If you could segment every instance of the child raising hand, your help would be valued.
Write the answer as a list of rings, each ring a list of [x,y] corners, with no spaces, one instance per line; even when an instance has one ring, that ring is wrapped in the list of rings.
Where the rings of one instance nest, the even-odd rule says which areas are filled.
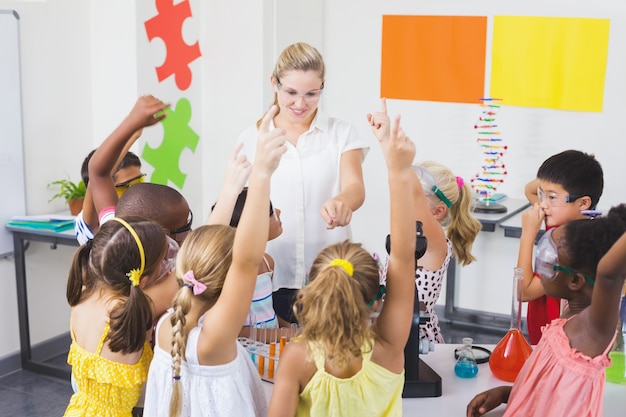
[[[183,285],[175,298],[173,308],[158,321],[156,333],[155,356],[150,367],[144,409],[146,416],[206,415],[217,416],[264,416],[267,404],[259,376],[246,351],[237,341],[237,336],[249,311],[257,276],[258,267],[263,258],[269,224],[268,208],[269,204],[270,178],[286,149],[284,132],[280,129],[269,131],[270,120],[278,109],[274,106],[262,120],[255,160],[250,177],[248,197],[237,229],[220,225],[206,225],[192,231],[183,243],[176,260],[176,275]]]
[[[544,328],[543,335],[530,357],[526,361],[513,385],[494,388],[475,396],[467,407],[467,417],[480,416],[503,403],[508,403],[504,416],[538,417],[543,416],[602,416],[605,368],[611,364],[607,355],[615,339],[621,293],[626,275],[626,204],[611,208],[608,215],[592,220],[575,220],[546,232],[537,245],[535,271],[539,273],[541,282],[547,295],[567,299],[569,307],[561,318],[557,318]]]
[[[408,338],[413,312],[414,290],[413,274],[415,242],[415,223],[412,216],[413,195],[410,191],[413,173],[411,165],[415,152],[415,146],[399,126],[400,117],[396,117],[389,136],[379,141],[387,164],[390,194],[391,252],[388,271],[386,299],[380,315],[374,324],[370,324],[370,315],[379,305],[379,300],[383,293],[379,284],[378,266],[372,255],[359,244],[346,241],[328,246],[317,255],[310,272],[310,283],[298,292],[294,306],[294,312],[302,328],[302,336],[286,345],[281,357],[269,410],[270,416],[402,415],[401,396],[404,380],[404,348]]]

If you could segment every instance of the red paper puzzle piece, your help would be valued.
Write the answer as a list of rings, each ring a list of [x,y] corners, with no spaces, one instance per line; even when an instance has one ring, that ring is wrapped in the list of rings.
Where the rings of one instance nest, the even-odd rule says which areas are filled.
[[[189,0],[174,5],[172,0],[156,0],[158,14],[145,22],[146,33],[150,42],[156,37],[161,38],[166,46],[166,57],[165,61],[161,66],[156,68],[158,81],[160,82],[174,74],[177,87],[181,90],[185,90],[190,86],[192,79],[192,73],[189,67],[190,63],[201,56],[200,50],[198,42],[192,45],[186,44],[182,36],[182,29],[184,21],[188,18],[192,16]]]

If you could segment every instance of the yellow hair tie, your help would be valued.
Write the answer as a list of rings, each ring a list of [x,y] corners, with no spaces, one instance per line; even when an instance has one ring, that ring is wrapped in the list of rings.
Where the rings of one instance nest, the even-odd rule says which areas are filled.
[[[342,268],[349,276],[353,276],[354,268],[352,264],[348,261],[344,259],[342,259],[336,258],[329,263],[329,266],[338,266]]]
[[[134,229],[124,220],[120,218],[115,218],[110,219],[120,223],[129,231],[135,240],[139,250],[140,255],[141,263],[140,269],[131,269],[126,275],[130,281],[133,286],[138,286],[145,267],[145,255],[144,251],[143,246],[139,237]]]

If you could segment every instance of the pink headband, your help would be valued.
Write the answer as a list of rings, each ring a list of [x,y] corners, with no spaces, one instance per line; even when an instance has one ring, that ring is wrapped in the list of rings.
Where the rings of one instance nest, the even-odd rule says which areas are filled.
[[[461,189],[463,187],[464,183],[464,181],[462,177],[456,176],[456,181],[459,189]]]

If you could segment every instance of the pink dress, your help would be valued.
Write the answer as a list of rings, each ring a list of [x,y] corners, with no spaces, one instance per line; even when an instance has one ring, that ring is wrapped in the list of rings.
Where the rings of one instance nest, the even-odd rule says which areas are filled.
[[[563,329],[564,324],[569,320],[559,318],[543,328],[543,335],[533,352],[524,365],[514,383],[504,416],[544,417],[548,416],[553,417],[566,416],[589,417],[602,416],[603,398],[605,379],[605,368],[611,365],[607,355],[614,341],[611,342],[602,355],[591,358],[571,348],[568,338]]]

